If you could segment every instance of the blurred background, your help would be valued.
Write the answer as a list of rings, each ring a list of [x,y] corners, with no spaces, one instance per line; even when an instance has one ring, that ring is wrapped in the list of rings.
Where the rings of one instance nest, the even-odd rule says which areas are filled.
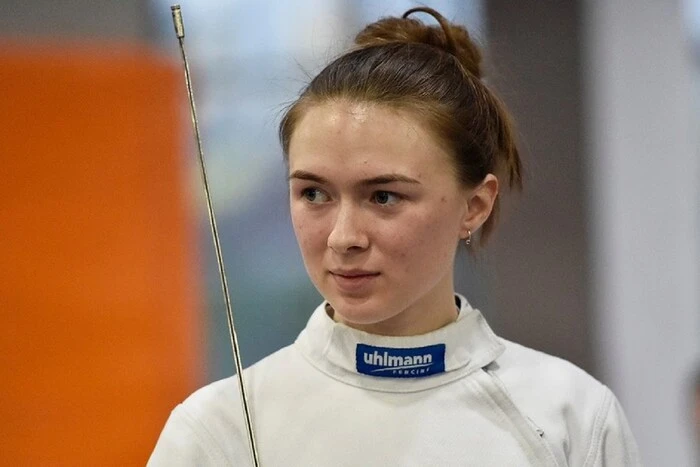
[[[196,388],[234,373],[227,327],[193,144],[181,64],[168,1],[0,0],[0,421],[0,465],[144,465],[172,408]],[[572,361],[611,387],[623,404],[647,466],[690,466],[699,464],[700,431],[693,420],[693,385],[700,366],[700,162],[700,0],[426,1],[422,3],[465,25],[485,48],[487,79],[515,114],[526,158],[527,179],[524,194],[509,197],[494,241],[472,258],[461,251],[456,270],[458,289],[480,308],[499,335]],[[409,1],[320,1],[181,0],[204,146],[245,366],[292,342],[321,299],[306,276],[289,220],[285,167],[275,133],[281,112],[314,73],[351,43],[352,37],[365,23],[418,5]]]

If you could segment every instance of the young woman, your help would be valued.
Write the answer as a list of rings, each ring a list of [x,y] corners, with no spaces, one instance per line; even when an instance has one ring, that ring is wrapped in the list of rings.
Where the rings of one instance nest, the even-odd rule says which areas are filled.
[[[262,466],[630,466],[639,464],[635,443],[619,404],[610,390],[572,364],[496,337],[480,313],[453,289],[453,266],[459,243],[485,242],[494,226],[499,190],[521,185],[520,161],[506,109],[481,80],[480,53],[464,28],[449,23],[431,8],[416,8],[397,18],[385,18],[366,27],[356,38],[356,47],[328,65],[306,88],[281,121],[280,136],[289,171],[290,203],[293,225],[309,276],[324,298],[296,342],[244,371]],[[250,459],[236,381],[230,378],[200,389],[172,412],[150,460],[151,465],[248,465]],[[427,26],[412,17],[417,11],[432,15],[439,26]]]

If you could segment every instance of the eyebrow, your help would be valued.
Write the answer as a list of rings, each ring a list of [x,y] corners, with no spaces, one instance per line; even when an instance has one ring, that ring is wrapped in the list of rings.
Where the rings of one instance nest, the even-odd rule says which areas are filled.
[[[401,174],[389,173],[362,180],[356,184],[360,186],[368,186],[386,184],[396,182],[401,182],[415,184],[421,184],[418,180],[412,178]],[[304,170],[297,170],[288,176],[288,180],[297,179],[312,181],[321,184],[331,184],[326,178]]]

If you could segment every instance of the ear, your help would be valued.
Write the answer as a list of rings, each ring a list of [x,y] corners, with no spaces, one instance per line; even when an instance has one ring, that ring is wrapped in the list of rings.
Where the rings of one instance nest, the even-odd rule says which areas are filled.
[[[462,238],[467,238],[470,232],[473,234],[480,228],[490,215],[498,195],[499,187],[499,182],[495,175],[488,173],[481,183],[474,188],[465,190],[466,211],[462,223],[462,228],[460,233]]]

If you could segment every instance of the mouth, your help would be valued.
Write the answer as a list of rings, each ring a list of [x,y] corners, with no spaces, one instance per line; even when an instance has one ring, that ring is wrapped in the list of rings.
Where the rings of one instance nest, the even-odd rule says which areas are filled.
[[[362,270],[337,270],[333,271],[329,271],[339,289],[345,292],[352,292],[356,293],[367,289],[377,279],[380,274],[379,272],[366,271]]]
[[[358,278],[368,276],[374,276],[379,275],[379,272],[369,271],[357,269],[351,270],[333,270],[329,271],[332,275],[347,278]]]

